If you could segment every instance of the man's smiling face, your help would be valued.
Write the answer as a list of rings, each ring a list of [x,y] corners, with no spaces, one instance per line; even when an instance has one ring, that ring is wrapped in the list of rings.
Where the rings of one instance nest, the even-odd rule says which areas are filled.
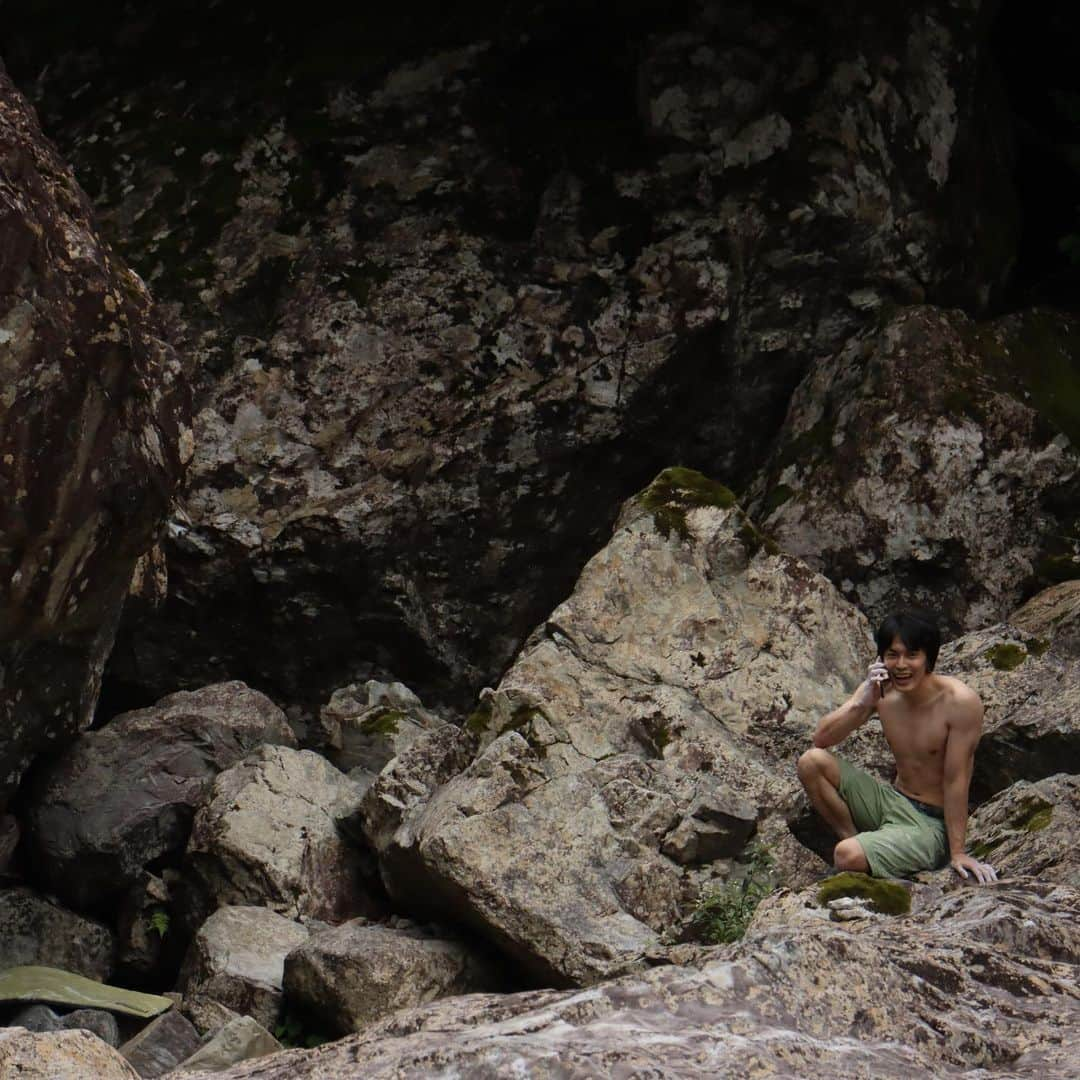
[[[922,649],[910,650],[897,635],[884,653],[882,657],[890,676],[890,685],[903,693],[909,693],[917,688],[923,681],[928,673],[926,653]]]

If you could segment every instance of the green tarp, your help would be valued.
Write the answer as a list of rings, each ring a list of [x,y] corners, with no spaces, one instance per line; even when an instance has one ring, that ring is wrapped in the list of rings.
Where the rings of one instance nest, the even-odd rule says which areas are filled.
[[[113,987],[61,969],[42,966],[19,966],[0,971],[0,1001],[28,1001],[103,1009],[143,1018],[151,1018],[164,1012],[174,1004],[169,998]]]

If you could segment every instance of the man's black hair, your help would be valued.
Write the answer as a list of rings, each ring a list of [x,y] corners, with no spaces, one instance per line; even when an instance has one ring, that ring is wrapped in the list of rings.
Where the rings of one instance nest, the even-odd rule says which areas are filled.
[[[890,615],[882,622],[877,631],[875,637],[879,658],[883,658],[885,652],[897,636],[909,651],[921,650],[925,653],[927,660],[927,672],[933,672],[941,645],[941,635],[933,616],[925,612],[901,611]]]

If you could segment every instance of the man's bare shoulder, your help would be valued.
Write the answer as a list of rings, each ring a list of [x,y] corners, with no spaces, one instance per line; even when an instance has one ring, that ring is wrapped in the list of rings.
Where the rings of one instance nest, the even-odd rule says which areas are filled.
[[[937,676],[941,683],[944,696],[949,706],[950,720],[962,723],[979,723],[983,714],[983,705],[977,693],[970,687],[959,679],[951,676]]]

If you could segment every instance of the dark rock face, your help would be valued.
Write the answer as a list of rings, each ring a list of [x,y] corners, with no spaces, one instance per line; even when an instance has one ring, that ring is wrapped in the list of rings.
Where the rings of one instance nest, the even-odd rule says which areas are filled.
[[[264,744],[295,746],[295,739],[283,713],[265,696],[237,681],[167,696],[155,706],[121,715],[101,729],[81,735],[66,753],[36,776],[26,799],[27,843],[36,876],[77,908],[103,906],[132,885],[143,868],[160,860],[179,862],[190,833],[193,817],[216,775]]]
[[[1080,399],[1080,325],[1073,318],[1045,310],[978,325],[961,313],[914,306],[891,319],[876,333],[854,339],[840,352],[817,363],[796,391],[779,444],[754,484],[751,506],[761,524],[783,547],[824,573],[875,622],[899,607],[921,605],[939,610],[952,631],[981,628],[1004,617],[1039,585],[1080,572],[1080,535],[1073,496],[1080,472],[1075,401]]]
[[[192,446],[176,355],[157,333],[146,288],[99,239],[88,200],[41,131],[30,107],[0,71],[0,178],[6,193],[0,227],[0,574],[5,587],[0,602],[0,803],[7,801],[32,757],[88,725],[95,707],[101,674],[137,558],[149,547]]]
[[[102,220],[150,279],[198,383],[197,461],[168,545],[170,595],[159,612],[133,612],[112,663],[116,682],[160,690],[235,675],[285,696],[322,700],[346,682],[395,673],[434,702],[491,681],[601,540],[619,502],[664,464],[679,459],[735,484],[744,481],[781,421],[790,393],[813,357],[834,352],[887,305],[935,298],[981,306],[1008,267],[1008,243],[988,244],[984,221],[1009,221],[999,138],[986,128],[984,73],[978,45],[979,7],[932,3],[856,20],[829,8],[696,3],[676,18],[668,5],[645,4],[626,17],[625,48],[613,49],[609,14],[588,3],[539,23],[503,13],[426,58],[408,57],[378,80],[310,79],[311,48],[281,109],[251,99],[241,80],[157,78],[134,87],[87,57],[70,57],[41,83],[42,102],[55,101],[57,129],[97,193]],[[48,88],[92,74],[100,105],[69,120]],[[332,31],[346,52],[351,23]],[[154,20],[127,28],[134,40]],[[966,178],[983,178],[974,199]]]
[[[113,969],[115,945],[114,936],[107,926],[68,911],[27,888],[0,889],[0,970],[25,965],[40,965],[65,969],[99,981],[106,981]]]

